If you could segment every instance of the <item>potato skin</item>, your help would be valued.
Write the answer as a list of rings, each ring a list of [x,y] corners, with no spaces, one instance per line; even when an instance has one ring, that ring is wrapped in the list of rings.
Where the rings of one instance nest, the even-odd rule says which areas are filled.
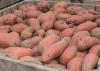
[[[93,53],[97,55],[98,56],[100,56],[100,45],[98,44],[99,45],[92,46],[90,50],[89,49],[89,53]]]
[[[71,23],[75,25],[78,25],[84,22],[85,22],[85,18],[83,16],[77,15],[73,15],[71,16],[67,19],[67,23]]]
[[[75,31],[75,28],[68,28],[66,29],[65,29],[61,32],[61,36],[64,37],[72,37]]]
[[[61,31],[59,30],[63,30],[69,27],[68,26],[68,25],[65,21],[59,20],[55,22],[54,27],[55,29]]]
[[[20,5],[19,10],[20,10],[24,12],[32,11],[36,11],[37,9],[35,5],[31,4],[25,4],[21,6]]]
[[[77,27],[77,31],[90,31],[94,28],[97,27],[97,24],[93,22],[89,21],[85,21],[87,22],[82,23],[78,26]]]
[[[53,28],[54,23],[56,19],[56,16],[55,16],[53,11],[48,11],[50,12],[43,13],[40,15],[38,19],[40,20],[41,24],[41,28],[44,30],[48,30],[52,28]]]
[[[50,46],[49,47],[47,51],[46,49],[43,53],[42,58],[44,63],[49,63],[54,59],[58,57],[62,54],[64,50],[68,45],[70,41],[70,38],[65,38],[57,42]],[[52,52],[52,53],[51,54],[51,52]]]
[[[74,57],[76,58],[72,58],[68,63],[69,64],[66,64],[69,70],[72,71],[81,71],[82,67],[83,59],[85,58],[81,57]]]
[[[100,38],[100,28],[98,27],[95,28],[91,30],[91,34],[93,37]]]
[[[49,46],[53,45],[55,43],[60,40],[60,37],[57,35],[54,34],[46,36],[43,40],[41,40],[38,46],[39,46],[38,49],[39,50],[43,50],[41,51],[37,51],[41,54],[46,50],[47,50]]]
[[[83,61],[82,70],[83,71],[89,71],[93,69],[97,64],[99,60],[99,57],[96,55],[92,53],[90,53],[86,55]]]
[[[78,40],[77,44],[79,48],[79,50],[85,50],[92,47],[93,46],[100,43],[100,40],[94,37],[85,36],[84,38],[81,38],[81,40]],[[86,43],[84,42],[87,41]]]
[[[44,13],[48,11],[49,11],[51,5],[46,1],[41,1],[36,4],[36,5],[39,10]]]
[[[22,40],[24,40],[32,37],[32,33],[35,31],[32,26],[30,26],[22,31],[20,36]]]
[[[40,21],[38,19],[34,18],[30,18],[27,22],[28,25],[31,26],[32,26],[33,30],[36,31],[40,29]]]
[[[11,27],[11,29],[14,33],[15,32],[21,33],[22,31],[28,27],[28,26],[23,23],[19,23],[14,25]]]
[[[77,41],[84,36],[90,36],[90,33],[87,31],[78,31],[80,32],[75,32],[72,37],[70,45],[77,45]]]
[[[11,57],[19,58],[25,56],[32,56],[33,53],[32,50],[33,49],[21,47],[10,47],[8,48],[7,48],[4,50],[7,55]]]
[[[72,46],[68,46],[62,54],[61,53],[60,59],[60,63],[65,65],[73,58],[74,58],[77,52],[77,46],[73,45]]]
[[[42,13],[39,11],[29,11],[25,13],[26,17],[29,18],[36,18]]]

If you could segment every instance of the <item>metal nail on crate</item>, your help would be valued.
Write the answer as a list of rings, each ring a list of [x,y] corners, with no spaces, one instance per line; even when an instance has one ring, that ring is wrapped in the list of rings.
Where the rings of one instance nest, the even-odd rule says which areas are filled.
[[[24,62],[20,60],[8,57],[6,55],[0,54],[0,71],[67,71],[65,70],[52,68],[45,66],[33,63],[28,62]],[[36,1],[32,0],[34,1],[30,0],[25,0],[23,1],[18,3],[4,9],[0,11],[0,15],[3,15],[11,12],[16,9],[22,5],[26,3],[34,3],[39,1]],[[92,4],[87,4],[77,3],[73,3],[67,2],[70,4],[75,6],[79,6],[84,7],[88,9],[90,8],[94,9],[98,11],[100,11],[100,7],[98,5]],[[98,64],[98,69],[94,70],[91,71],[99,71],[99,66],[100,64]],[[51,3],[55,3],[58,1],[48,1]]]

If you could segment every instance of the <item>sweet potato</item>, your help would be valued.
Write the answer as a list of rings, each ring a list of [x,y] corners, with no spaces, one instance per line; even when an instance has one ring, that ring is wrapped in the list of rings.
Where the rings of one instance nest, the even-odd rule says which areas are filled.
[[[27,39],[21,42],[21,46],[24,47],[32,48],[39,44],[39,43],[43,38],[40,36],[37,36],[33,37],[29,39]]]
[[[100,56],[100,45],[98,44],[99,45],[92,46],[90,50],[89,49],[89,53],[93,53],[99,56]]]
[[[49,10],[51,6],[49,5],[51,4],[47,2],[49,1],[41,1],[36,4],[36,5],[38,9],[42,12],[46,12],[49,11]]]
[[[34,31],[35,30],[36,31],[40,29],[40,24],[39,20],[35,18],[32,18],[28,20],[27,23],[30,27],[31,25]]]
[[[87,22],[81,23],[79,26],[78,25],[76,30],[79,31],[90,31],[94,28],[97,27],[97,24],[93,22],[89,21],[85,21]]]
[[[77,12],[85,10],[83,9],[85,8],[74,6],[69,6],[67,9],[67,13],[73,14],[72,15],[77,13]]]
[[[32,49],[28,48],[20,47],[11,47],[7,48],[4,50],[7,55],[11,57],[19,58],[25,56],[32,56],[33,54]]]
[[[46,36],[53,35],[51,34],[60,35],[60,31],[52,29],[51,29],[47,31],[45,35]]]
[[[10,35],[10,42],[12,42],[12,46],[20,46],[21,38],[20,40],[20,35],[16,32],[12,32],[8,35]],[[12,40],[11,41],[11,39],[12,39]]]
[[[28,62],[30,62],[38,64],[43,64],[34,57],[30,56],[23,56],[25,57],[21,57],[20,60]]]
[[[32,35],[33,31],[34,31],[32,26],[29,26],[29,27],[22,31],[21,34],[21,39],[27,39],[32,37]]]
[[[23,19],[27,18],[26,17],[25,14],[26,13],[20,10],[14,10],[13,14],[14,12],[14,16],[15,15],[22,18]]]
[[[92,31],[91,29],[91,34],[93,37],[100,38],[100,28],[98,27],[94,28]]]
[[[61,36],[64,37],[72,37],[73,33],[74,35],[75,29],[76,28],[66,28],[68,29],[64,29],[61,33]]]
[[[80,32],[76,32],[73,36],[70,44],[73,45],[71,44],[77,45],[77,40],[81,38],[82,37],[86,36],[90,36],[90,33],[87,31],[78,31]]]
[[[46,32],[42,29],[37,30],[34,34],[35,35],[44,37]]]
[[[81,16],[82,16],[88,21],[95,21],[96,19],[95,15],[88,13],[84,14],[81,14]]]
[[[72,15],[64,13],[59,13],[61,14],[58,14],[56,18],[58,19],[56,20],[64,20],[65,21]]]
[[[77,15],[73,15],[71,16],[67,19],[67,23],[71,23],[75,25],[78,25],[84,22],[85,22],[85,18],[81,16]]]
[[[89,14],[89,12],[85,9],[83,10],[81,10],[75,13],[78,15],[80,15]]]
[[[60,37],[56,35],[50,35],[46,37],[41,41],[40,41],[39,45],[38,50],[43,50],[38,52],[40,53],[40,54],[50,46],[60,40]]]
[[[31,4],[25,4],[21,6],[20,5],[19,10],[20,10],[24,12],[32,11],[36,11],[37,9],[35,5]]]
[[[23,23],[24,21],[21,17],[17,17],[15,22],[18,23]]]
[[[0,33],[6,33],[10,32],[10,27],[12,26],[8,25],[2,25],[4,26],[0,26]]]
[[[94,22],[96,22],[99,27],[100,27],[100,19],[98,19]]]
[[[3,20],[5,25],[11,25],[15,24],[17,16],[13,14],[8,14],[3,16]]]
[[[27,13],[25,14],[27,18],[36,18],[42,13],[39,11],[27,11],[29,12],[25,12]]]
[[[83,57],[74,57],[76,58],[72,58],[68,63],[67,66],[70,71],[81,71],[82,67],[83,59]]]
[[[4,19],[3,16],[0,16],[0,25],[1,27],[4,23]]]
[[[40,15],[38,19],[39,19],[42,24],[41,27],[42,29],[47,30],[52,28],[54,23],[56,19],[56,18],[53,12],[51,11],[44,13]]]
[[[19,23],[17,24],[16,24],[11,27],[11,31],[20,33],[25,29],[28,27],[28,26],[23,23]]]
[[[59,61],[61,62],[59,63],[66,65],[72,58],[76,56],[77,50],[77,46],[73,45],[69,46],[68,46],[65,50],[60,57]]]
[[[88,12],[94,15],[97,15],[99,13],[93,9],[88,9]]]
[[[95,45],[100,43],[100,40],[94,37],[86,36],[82,37],[81,38],[77,40],[77,45],[79,50],[85,50],[90,48]]]
[[[42,53],[42,58],[44,63],[49,63],[54,59],[61,55],[65,49],[69,44],[70,40],[70,38],[66,37],[68,38],[63,38],[63,39],[57,42],[50,46],[49,45],[47,50],[44,50],[43,55]],[[51,52],[52,52],[52,53],[51,54]]]
[[[99,60],[99,57],[96,55],[92,53],[90,53],[86,55],[83,61],[82,70],[83,71],[89,71],[93,69],[95,67],[96,67],[97,64]]]
[[[14,32],[10,33],[11,34],[7,33],[0,33],[0,47],[2,48],[6,48],[10,46],[19,46],[20,40],[18,33]]]
[[[59,20],[55,22],[54,27],[56,30],[63,30],[69,27],[68,26],[68,25],[65,21]]]

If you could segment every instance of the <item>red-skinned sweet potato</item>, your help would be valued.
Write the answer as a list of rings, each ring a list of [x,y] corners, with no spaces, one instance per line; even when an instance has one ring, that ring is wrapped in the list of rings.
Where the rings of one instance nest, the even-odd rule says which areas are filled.
[[[99,27],[100,27],[100,19],[98,19],[94,22],[96,22]]]
[[[59,20],[55,22],[54,27],[56,30],[63,30],[69,27],[68,26],[68,25],[65,21]]]
[[[42,13],[39,11],[27,11],[29,12],[25,12],[27,13],[25,14],[27,18],[36,18]]]
[[[92,46],[90,50],[89,49],[89,53],[93,53],[99,56],[100,56],[100,45],[98,44],[99,45]]]
[[[91,29],[91,34],[93,37],[100,38],[100,28],[98,27],[94,28],[92,31]]]
[[[76,31],[90,31],[94,28],[97,27],[97,24],[93,22],[89,21],[85,21],[87,22],[82,23],[78,26],[77,27]]]
[[[89,71],[93,69],[95,67],[96,67],[97,64],[99,60],[99,57],[96,55],[92,53],[90,53],[86,55],[83,61],[82,67],[82,71]]]
[[[55,14],[54,16],[54,12],[50,11],[45,13],[44,13],[40,15],[38,19],[39,19],[42,24],[41,27],[42,29],[47,30],[52,28],[54,23],[56,19]]]
[[[75,29],[76,28],[66,28],[68,29],[64,29],[61,33],[61,36],[64,37],[72,37],[73,33],[74,35]]]
[[[31,4],[25,4],[21,6],[20,5],[19,10],[20,10],[24,12],[31,11],[36,11],[37,9],[35,5]]]
[[[34,34],[35,35],[44,37],[46,32],[42,29],[37,30]]]
[[[81,71],[82,69],[83,58],[84,59],[83,57],[74,57],[76,58],[72,58],[68,63],[67,66],[70,71]]]
[[[11,31],[20,33],[25,29],[28,27],[28,26],[23,23],[19,23],[17,24],[16,24],[11,27]]]
[[[39,42],[43,39],[41,36],[36,36],[34,37],[33,37],[29,39],[27,39],[21,42],[21,46],[23,47],[34,48],[37,44],[38,46]]]
[[[1,26],[0,27],[0,33],[6,33],[10,32],[11,29],[9,28],[12,26],[8,25],[3,25]]]
[[[14,16],[15,15],[22,18],[23,19],[27,18],[26,17],[25,14],[26,13],[20,10],[14,10],[13,14],[14,12]]]
[[[73,45],[72,46],[68,46],[65,50],[60,57],[60,63],[66,65],[70,60],[76,56],[77,50],[77,46]]]
[[[6,48],[4,51],[8,56],[18,58],[25,56],[32,56],[33,54],[32,49],[28,48],[20,47],[9,47],[10,48]]]
[[[34,31],[32,26],[29,26],[29,27],[22,31],[21,34],[21,39],[27,39],[32,37],[32,34]]]
[[[60,40],[60,37],[54,34],[52,35],[50,35],[44,38],[39,44],[38,50],[43,50],[38,52],[40,52],[40,54],[50,46]]]
[[[52,29],[51,29],[47,31],[45,35],[46,36],[53,35],[51,34],[60,35],[60,31]]]
[[[49,11],[51,5],[49,5],[51,4],[47,2],[49,1],[41,1],[36,4],[36,5],[38,9],[42,12],[46,12]]]
[[[78,25],[84,22],[85,22],[85,18],[81,16],[77,15],[73,15],[71,16],[67,19],[67,23],[71,23],[75,25]]]
[[[30,27],[31,25],[33,29],[34,30],[36,31],[40,29],[40,21],[38,19],[34,18],[30,18],[27,22],[27,23]]]
[[[49,47],[46,51],[45,49],[42,55],[42,58],[44,63],[49,63],[54,59],[61,55],[65,49],[69,44],[70,40],[70,38],[66,37],[68,38],[63,38],[63,39],[57,42],[50,46],[47,47]],[[52,52],[52,53],[51,54],[51,52]]]
[[[90,48],[95,45],[100,43],[100,40],[94,37],[86,36],[82,37],[77,40],[77,45],[79,50],[85,50]]]
[[[72,37],[72,39],[70,45],[75,44],[73,45],[77,45],[77,40],[84,36],[90,36],[90,33],[87,31],[78,31],[80,32],[76,32]]]

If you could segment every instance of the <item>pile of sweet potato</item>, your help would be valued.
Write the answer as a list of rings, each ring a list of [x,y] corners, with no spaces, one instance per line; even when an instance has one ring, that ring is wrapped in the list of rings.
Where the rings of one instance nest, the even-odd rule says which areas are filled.
[[[25,4],[21,6],[16,10],[15,10],[11,13],[1,16],[0,17],[0,50],[8,56],[12,57],[25,61],[36,63],[52,67],[60,69],[68,69],[71,71],[89,71],[96,68],[99,60],[100,52],[100,13],[95,11],[96,10],[81,8],[83,7],[73,6],[65,1],[61,1],[54,4],[51,4],[46,1],[40,1],[40,2],[33,4]]]

